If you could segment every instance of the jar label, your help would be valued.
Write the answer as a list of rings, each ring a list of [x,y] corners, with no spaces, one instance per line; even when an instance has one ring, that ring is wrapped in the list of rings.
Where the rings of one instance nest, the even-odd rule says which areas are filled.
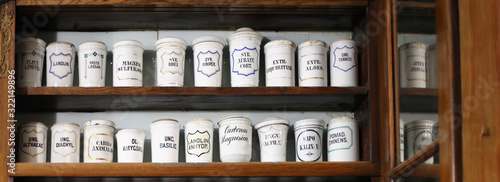
[[[210,139],[210,135],[208,131],[205,131],[201,132],[197,130],[195,133],[188,133],[186,137],[187,153],[190,155],[194,155],[198,157],[202,156],[201,155],[209,153],[211,148]]]
[[[426,131],[419,132],[416,136],[413,143],[413,154],[416,154],[425,148],[432,143],[432,131],[430,130],[424,130]]]
[[[103,68],[104,61],[105,55],[103,54],[99,54],[96,52],[91,53],[93,54],[84,53],[84,58],[83,65],[85,69],[84,68],[84,73],[80,73],[80,74],[84,74],[84,78],[86,81],[89,77],[91,78],[103,80],[104,79],[105,71]]]
[[[326,65],[326,58],[324,54],[307,54],[299,58],[299,65],[300,69],[299,74],[299,79],[302,81],[306,80],[315,79],[325,80],[326,72],[325,73]]]
[[[297,137],[296,146],[296,153],[297,157],[300,161],[311,162],[317,161],[320,160],[321,156],[321,149],[322,151],[321,144],[322,146],[321,136],[316,130],[312,129],[305,129],[300,132]]]
[[[103,160],[107,161],[112,162],[113,156],[113,136],[103,133],[93,133],[89,138],[88,157],[92,160]]]
[[[161,64],[160,69],[161,74],[165,75],[168,73],[173,75],[176,74],[183,75],[184,73],[184,54],[182,53],[178,53],[174,51],[170,52],[171,53],[163,52],[163,53],[160,57]]]
[[[283,139],[281,138],[283,137],[282,134],[283,134],[281,130],[277,129],[276,129],[271,126],[269,130],[265,132],[262,132],[261,136],[263,136],[263,138],[264,139],[260,140],[260,147],[262,148],[266,147],[279,146],[283,145],[285,143],[282,143]]]
[[[220,137],[220,144],[223,145],[229,146],[232,142],[238,143],[242,143],[244,146],[246,142],[247,143],[251,146],[251,141],[249,137],[250,136],[252,131],[251,128],[249,128],[245,126],[232,125],[228,125],[223,129],[221,129],[223,132]]]
[[[63,131],[56,130],[53,135],[52,138],[52,149],[55,153],[64,157],[65,157],[71,154],[78,153],[76,143],[78,142],[76,141],[77,135],[76,133],[73,129],[72,131],[62,130]]]
[[[212,52],[211,51],[203,52],[200,51],[196,57],[197,58],[198,66],[196,69],[198,73],[199,72],[208,77],[210,77],[214,75],[218,72],[220,71],[220,64],[221,60],[220,59],[221,57],[219,52],[218,51]]]
[[[159,146],[157,146],[161,149],[177,149],[177,143],[174,136],[170,136],[166,135],[168,136],[162,136],[164,137],[160,139]]]
[[[350,149],[353,145],[353,133],[352,129],[348,126],[339,126],[341,127],[337,127],[331,128],[328,132],[328,141],[329,149],[331,149],[327,152],[331,152],[339,150],[346,150]]]
[[[426,66],[425,57],[423,56],[414,55],[412,56],[408,56],[406,59],[406,66],[405,70],[406,78],[409,81],[426,81]]]
[[[46,134],[42,131],[37,131],[34,129],[30,130],[23,130],[21,134],[21,151],[26,154],[32,157],[45,153],[45,146],[46,148],[45,140]]]
[[[332,50],[332,55],[334,63],[333,64],[333,68],[340,70],[344,72],[347,72],[357,66],[357,61],[356,56],[357,58],[357,52],[355,47],[349,47],[346,45],[342,47],[336,47],[333,52]]]
[[[142,63],[136,60],[142,60],[142,55],[122,54],[117,56],[117,58],[115,62],[116,63],[115,67],[118,80],[134,80],[142,82]]]
[[[143,148],[140,143],[140,140],[136,138],[133,138],[129,141],[131,142],[127,145],[123,145],[121,151],[126,152],[141,152],[141,153],[143,152]]]
[[[270,81],[276,79],[284,78],[291,79],[292,79],[294,71],[293,68],[294,63],[293,60],[292,55],[288,54],[286,54],[278,53],[274,55],[270,55],[266,56],[266,59],[271,59],[265,63],[270,63],[272,64],[266,65],[266,79]]]
[[[238,49],[234,49],[234,50],[231,55],[232,63],[233,63],[231,71],[234,73],[237,73],[237,75],[241,75],[245,76],[254,75],[259,69],[259,53],[257,49],[258,48],[251,48],[243,47],[245,48]]]
[[[73,57],[70,53],[66,54],[62,53],[57,54],[53,53],[49,56],[49,65],[50,63],[49,73],[55,76],[60,79],[62,79],[71,74],[72,74],[72,67]]]

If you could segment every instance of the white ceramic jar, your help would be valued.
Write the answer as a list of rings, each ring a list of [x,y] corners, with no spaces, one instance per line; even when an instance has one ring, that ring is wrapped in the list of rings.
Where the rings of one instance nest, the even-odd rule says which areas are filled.
[[[433,139],[433,127],[435,124],[435,122],[431,120],[415,120],[405,125],[405,151],[406,159],[410,158],[425,148],[432,143]],[[425,163],[432,164],[434,159],[432,157],[425,161]]]
[[[113,87],[139,87],[143,86],[143,54],[144,50],[143,45],[141,42],[134,40],[126,40],[115,43],[113,46]]]
[[[171,86],[178,87],[183,86],[184,82],[185,53],[187,46],[187,42],[180,38],[172,37],[168,37],[156,41],[155,46],[156,44],[156,86]]]
[[[343,161],[359,161],[359,133],[358,124],[356,120],[352,117],[338,117],[330,120],[328,124],[327,141],[328,161],[332,162]]]
[[[327,53],[328,45],[322,41],[319,40],[315,41],[308,41],[301,43],[298,47],[298,78],[299,86],[304,87],[321,87],[328,86],[328,82],[327,73],[328,69],[327,62]]]
[[[18,151],[19,158],[19,162],[41,163],[45,163],[47,154],[46,149],[47,151],[47,128],[44,123],[36,122],[27,122],[19,125],[19,153]]]
[[[95,41],[88,41],[79,45],[79,50],[78,54],[79,62],[79,87],[105,87],[106,66],[107,46],[103,42]]]
[[[426,51],[427,65],[427,77],[426,77],[428,85],[428,88],[438,88],[438,78],[437,73],[438,75],[437,64],[437,53],[436,44],[433,44],[428,47]]]
[[[49,87],[69,87],[73,86],[74,69],[75,61],[75,48],[73,44],[66,42],[53,42],[48,45],[46,49],[47,51],[47,73],[46,71],[47,85]]]
[[[150,124],[151,140],[152,163],[178,163],[179,153],[180,125],[178,121],[173,119],[161,119],[155,121]]]
[[[334,42],[330,46],[330,75],[330,80],[331,86],[336,87],[353,87],[358,86],[358,69],[359,65],[358,58],[358,52],[356,46],[356,42],[352,40],[339,40]]]
[[[186,163],[209,163],[213,161],[213,136],[214,125],[212,121],[208,119],[202,118],[196,118],[198,119],[193,119],[186,122],[184,126],[186,159]]]
[[[144,149],[145,133],[143,130],[135,129],[121,129],[116,134],[117,147],[118,163],[143,163]]]
[[[254,31],[250,28],[244,27],[236,30],[233,34],[228,37],[228,39],[230,50],[230,55],[231,85],[233,87],[257,87],[259,84],[259,77],[260,55],[260,45],[263,38],[262,35]]]
[[[219,128],[219,135],[220,157],[222,162],[249,162],[251,158],[252,152],[252,128],[251,121],[249,118],[242,116],[230,116],[222,119],[218,122]]]
[[[399,54],[400,76],[400,88],[426,88],[427,82],[426,74],[427,76],[426,67],[426,45],[422,43],[418,42],[412,42],[403,45],[399,47]]]
[[[295,122],[294,127],[295,132],[296,162],[310,162],[323,161],[322,156],[322,146],[323,144],[322,139],[323,131],[325,123],[322,119],[305,119]]]
[[[52,139],[51,146],[52,150],[51,151],[51,156],[50,158],[52,163],[76,163],[80,162],[80,128],[79,124],[68,122],[55,123],[51,128],[51,141]]]
[[[268,43],[264,46],[265,55],[266,81],[266,86],[271,87],[284,87],[295,86],[295,55],[296,45],[292,41],[286,40],[275,40]]]
[[[108,163],[113,161],[114,141],[114,136],[115,126],[114,122],[107,120],[91,120],[84,123],[84,134],[83,161],[87,163]]]
[[[260,146],[260,154],[261,162],[286,162],[286,153],[287,137],[289,126],[289,121],[282,118],[275,117],[271,117],[264,120],[257,124],[255,128],[258,134]]]
[[[194,83],[196,87],[221,87],[222,79],[222,73],[223,57],[223,49],[225,42],[222,38],[215,36],[202,36],[204,37],[199,37],[193,40],[192,44],[194,61],[194,76],[195,78]]]
[[[16,86],[21,87],[41,87],[44,58],[45,58],[45,48],[46,44],[43,40],[38,38],[28,37],[29,38],[24,38],[19,41],[18,45],[16,62],[17,62],[16,70],[17,74],[16,81]]]
[[[399,135],[400,141],[400,161],[403,162],[404,162],[405,158],[404,146],[405,140],[405,135],[404,122],[400,117],[399,123],[399,127],[400,137]]]

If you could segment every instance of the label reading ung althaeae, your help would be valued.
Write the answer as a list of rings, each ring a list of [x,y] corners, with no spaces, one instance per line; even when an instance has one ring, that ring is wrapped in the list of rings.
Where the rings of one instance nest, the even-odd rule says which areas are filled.
[[[45,133],[42,131],[38,131],[38,132],[33,129],[34,130],[28,131],[26,130],[22,132],[21,137],[21,151],[33,157],[39,154],[41,154],[45,152],[45,146],[46,148],[45,141]]]
[[[76,145],[75,147],[77,134],[73,131],[65,131],[67,130],[60,131],[56,130],[52,136],[53,144],[55,143],[56,144],[52,146],[54,153],[55,153],[64,157],[65,157],[76,152],[77,152],[77,147]]]
[[[164,75],[168,73],[169,74],[176,74],[183,75],[184,69],[184,57],[182,53],[178,53],[173,51],[169,53],[165,52],[164,51],[160,57],[161,64],[160,73]]]
[[[71,74],[72,74],[73,69],[72,71],[71,64],[74,58],[69,53],[67,54],[63,54],[62,52],[58,54],[52,53],[49,57],[49,65],[50,63],[49,73],[50,73],[60,79],[62,79]]]
[[[336,47],[334,51],[332,52],[333,62],[334,60],[333,67],[334,69],[338,69],[344,72],[347,72],[357,66],[356,54],[357,54],[355,47],[352,47],[345,46],[341,47]]]
[[[204,154],[209,153],[211,148],[210,139],[210,134],[206,131],[201,132],[197,130],[195,133],[188,133],[186,138],[187,152],[190,155],[194,155],[198,157],[199,157]]]
[[[88,154],[91,160],[101,160],[112,161],[113,157],[113,137],[105,134],[93,134],[89,139],[89,143]]]
[[[220,61],[221,63],[220,57],[221,57],[218,51],[212,52],[211,51],[203,52],[200,51],[196,57],[198,63],[197,72],[199,72],[208,77],[210,77],[214,75],[218,72],[220,71]]]
[[[239,75],[247,76],[255,74],[259,69],[259,53],[257,49],[258,48],[249,48],[245,47],[243,48],[234,50],[231,55],[231,60],[233,64],[232,70],[230,70],[234,73],[236,73]]]
[[[342,126],[340,127],[336,127],[329,130],[328,135],[328,145],[331,146],[330,150],[327,152],[330,152],[338,150],[346,150],[350,149],[353,145],[353,133],[352,129],[348,126]]]
[[[321,157],[321,152],[322,148],[321,147],[322,143],[321,140],[321,136],[316,130],[312,129],[303,129],[299,134],[297,137],[296,146],[296,154],[299,160],[302,161],[310,161],[308,162],[318,161]]]

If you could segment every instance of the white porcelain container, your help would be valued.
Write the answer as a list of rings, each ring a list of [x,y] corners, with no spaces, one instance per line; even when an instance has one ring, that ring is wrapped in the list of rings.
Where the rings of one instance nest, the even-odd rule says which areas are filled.
[[[328,124],[327,141],[328,161],[332,162],[341,161],[359,161],[359,130],[357,121],[352,117],[338,117],[330,120]]]
[[[425,148],[432,143],[433,139],[433,126],[435,122],[431,120],[416,120],[409,123],[405,125],[405,151],[406,159],[410,158]],[[429,164],[433,164],[433,159],[432,157],[424,162]]]
[[[150,125],[151,137],[151,141],[152,163],[178,163],[179,157],[179,153],[180,125],[178,121],[173,119],[162,119],[154,121]]]
[[[263,38],[262,35],[254,31],[250,28],[245,27],[237,29],[233,34],[228,37],[228,39],[230,50],[230,55],[231,85],[233,87],[257,87],[259,84],[259,77],[260,55],[260,45]]]
[[[222,79],[222,69],[223,49],[225,42],[222,38],[215,36],[202,36],[204,37],[199,37],[193,40],[192,44],[194,61],[194,68],[195,86],[200,87],[221,87]]]
[[[18,44],[16,63],[17,62],[16,70],[17,74],[16,81],[16,86],[21,87],[41,87],[42,76],[45,54],[45,48],[46,44],[44,40],[37,38],[29,37],[20,40]]]
[[[400,88],[426,88],[427,82],[426,73],[427,75],[426,66],[426,45],[422,43],[418,42],[408,43],[403,45],[399,47],[399,51],[400,77]]]
[[[185,142],[186,159],[186,163],[209,163],[213,161],[213,136],[214,125],[212,121],[208,119],[202,118],[196,118],[198,119],[188,120],[184,126]]]
[[[116,134],[117,147],[118,163],[143,163],[144,149],[145,133],[143,130],[135,129],[121,129]]]
[[[308,41],[301,43],[298,47],[298,80],[299,86],[304,87],[323,87],[328,86],[328,82],[327,73],[328,69],[327,62],[327,53],[328,45],[322,41],[319,40],[315,41]]]
[[[156,86],[171,86],[178,87],[183,86],[184,80],[185,55],[185,51],[187,46],[187,42],[180,38],[172,37],[168,37],[156,41],[156,79]]]
[[[105,87],[106,66],[107,46],[103,42],[95,41],[88,41],[79,45],[79,50],[78,54],[79,62],[79,87]]]
[[[114,136],[115,126],[114,122],[107,120],[91,120],[84,123],[84,134],[83,161],[87,163],[108,163],[113,161],[114,141]]]
[[[286,149],[287,137],[289,126],[289,121],[282,118],[275,117],[271,117],[273,118],[268,118],[259,123],[255,127],[258,134],[260,146],[260,154],[261,162],[286,162]]]
[[[426,51],[427,65],[427,77],[426,77],[428,85],[428,88],[438,88],[438,78],[437,73],[438,75],[437,64],[437,53],[436,44],[433,44],[428,47]]]
[[[115,43],[113,46],[113,87],[139,87],[143,86],[143,54],[144,50],[143,45],[141,42],[134,40],[126,40]]]
[[[46,149],[47,151],[47,128],[44,123],[36,122],[27,122],[20,125],[18,131],[19,129],[19,153],[18,151],[19,158],[19,162],[41,163],[45,163],[47,154]]]
[[[323,131],[325,123],[322,119],[305,119],[295,122],[294,127],[295,132],[296,162],[310,162],[323,161],[322,156],[322,146],[323,144],[322,139]]]
[[[74,69],[75,61],[75,48],[73,44],[66,42],[53,42],[48,45],[46,49],[47,51],[47,73],[46,71],[47,85],[49,87],[69,87],[73,86]]]
[[[358,69],[359,65],[357,53],[356,42],[352,40],[339,40],[334,42],[330,46],[330,80],[331,86],[336,87],[351,87],[358,86]]]
[[[68,122],[55,123],[51,128],[51,149],[52,147],[51,154],[51,163],[76,163],[80,162],[80,128],[79,124]]]
[[[251,121],[249,118],[242,116],[231,116],[222,119],[218,122],[219,128],[219,135],[220,157],[222,162],[249,162],[251,158],[252,150],[252,128]]]
[[[295,55],[296,45],[292,41],[286,40],[275,40],[268,43],[264,46],[265,55],[266,81],[266,86],[271,87],[280,87],[295,86]]]

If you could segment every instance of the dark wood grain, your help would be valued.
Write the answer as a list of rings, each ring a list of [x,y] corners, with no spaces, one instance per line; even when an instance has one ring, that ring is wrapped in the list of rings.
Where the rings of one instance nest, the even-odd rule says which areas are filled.
[[[390,177],[394,179],[398,178],[402,176],[410,171],[414,169],[425,161],[439,151],[439,141],[437,140],[410,158],[391,170],[390,173]]]
[[[428,164],[424,163],[419,165],[402,176],[407,177],[429,178],[438,179],[440,178],[440,165],[438,164]]]
[[[300,162],[272,163],[248,162],[250,163],[220,163],[198,164],[163,164],[141,163],[134,164],[130,163],[103,163],[99,164],[81,163],[69,163],[65,164],[49,163],[18,163],[15,177],[41,176],[50,177],[65,177],[69,176],[88,177],[167,177],[210,176],[233,176],[231,177],[262,176],[270,177],[277,176],[378,176],[380,173],[380,165],[368,162]]]
[[[245,1],[223,0],[171,0],[167,1],[157,0],[95,0],[97,1],[89,0],[46,0],[42,1],[34,0],[18,0],[17,3],[18,6],[30,6],[53,5],[57,5],[61,6],[66,5],[79,6],[83,5],[114,6],[123,6],[127,5],[142,6],[153,6],[176,5],[225,5],[240,6],[244,5],[247,6],[251,5],[284,6],[311,5],[330,6],[367,6],[369,0],[334,0],[336,1],[326,0],[305,1],[297,0],[263,0]]]

